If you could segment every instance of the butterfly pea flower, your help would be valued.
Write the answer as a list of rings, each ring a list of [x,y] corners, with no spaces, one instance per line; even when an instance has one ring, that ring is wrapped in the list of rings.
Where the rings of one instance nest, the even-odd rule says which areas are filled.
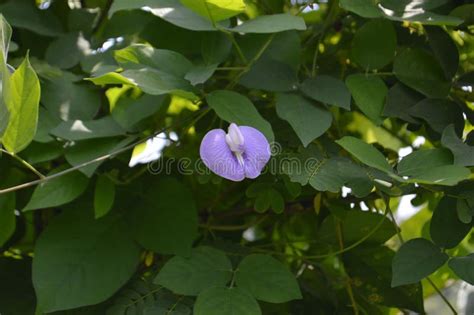
[[[223,129],[214,129],[209,131],[204,137],[201,143],[200,150],[200,155],[203,162],[211,171],[220,176],[233,181],[241,181],[245,178],[254,178],[258,177],[270,158],[270,146],[264,135],[258,130],[252,127],[246,126],[239,126],[234,123],[230,123],[227,134]]]

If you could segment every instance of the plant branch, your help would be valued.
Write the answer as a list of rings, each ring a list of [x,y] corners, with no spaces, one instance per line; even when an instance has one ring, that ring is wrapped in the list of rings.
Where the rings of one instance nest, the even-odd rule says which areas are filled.
[[[0,151],[8,155],[16,160],[26,167],[38,176],[39,178],[43,179],[46,177],[34,167],[26,161],[22,159],[22,158],[15,154],[3,149],[0,149]]]

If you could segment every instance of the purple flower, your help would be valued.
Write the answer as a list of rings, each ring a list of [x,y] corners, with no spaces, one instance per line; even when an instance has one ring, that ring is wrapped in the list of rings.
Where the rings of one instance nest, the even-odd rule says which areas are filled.
[[[200,156],[206,166],[217,175],[233,181],[241,181],[245,178],[254,178],[258,177],[270,158],[270,147],[268,142],[264,135],[256,129],[248,126],[241,126],[231,123],[227,135],[223,129],[214,129],[209,131],[204,137],[201,143],[200,150]]]

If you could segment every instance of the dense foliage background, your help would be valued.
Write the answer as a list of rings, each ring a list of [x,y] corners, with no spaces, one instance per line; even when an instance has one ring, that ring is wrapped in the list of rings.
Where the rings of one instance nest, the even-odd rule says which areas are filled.
[[[58,314],[191,314],[202,315],[311,314],[424,314],[426,298],[437,294],[446,301],[439,314],[470,312],[453,299],[449,302],[442,289],[457,283],[474,283],[474,241],[471,233],[474,211],[474,4],[461,0],[331,0],[325,1],[239,0],[1,0],[0,5],[0,72],[1,76],[0,123],[1,144],[0,175],[0,311],[1,315]],[[272,158],[260,178],[235,183],[214,175],[199,162],[199,144],[209,129],[226,128],[230,122],[258,128],[272,144]]]

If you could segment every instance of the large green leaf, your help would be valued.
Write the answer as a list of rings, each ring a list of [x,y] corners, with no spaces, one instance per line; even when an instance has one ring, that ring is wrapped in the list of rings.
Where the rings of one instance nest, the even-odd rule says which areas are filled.
[[[382,215],[383,214],[354,210],[345,213],[342,219],[335,218],[334,216],[328,216],[323,222],[318,232],[318,240],[335,246],[333,247],[339,249],[338,237],[335,228],[337,220],[339,220],[341,224],[341,230],[345,244],[348,246],[359,241],[367,236],[367,234],[376,229],[374,233],[364,241],[364,244],[378,245],[383,244],[396,234],[397,232],[390,220]]]
[[[229,30],[233,32],[244,33],[274,33],[286,31],[291,30],[306,30],[306,26],[303,18],[289,14],[275,14],[273,15],[267,15],[259,16],[254,19],[248,20],[237,26],[229,29]]]
[[[448,197],[444,197],[437,206],[432,217],[430,227],[430,234],[433,241],[439,246],[443,248],[453,248],[459,244],[469,232],[472,226],[471,223],[464,223],[459,220],[456,209],[457,206],[456,199]]]
[[[180,0],[183,5],[189,8],[204,17],[211,21],[215,22],[227,19],[236,15],[240,13],[245,10],[245,4],[243,0],[228,0],[224,2],[220,0]]]
[[[294,275],[279,261],[268,255],[258,254],[253,254],[244,258],[239,265],[235,276],[236,283],[239,288],[247,290],[254,298],[267,302],[274,303],[283,303],[291,300],[303,298],[302,297],[298,284]]]
[[[378,8],[376,3],[372,0],[340,0],[339,5],[343,8],[347,10],[355,13],[365,18],[372,18],[381,17],[383,12]]]
[[[453,153],[454,157],[454,164],[465,166],[474,166],[474,146],[471,146],[464,142],[457,136],[456,131],[454,125],[449,125],[444,129],[441,140],[441,143]]]
[[[27,56],[18,69],[13,74],[10,78],[7,87],[7,91],[3,90],[5,102],[10,114],[8,124],[2,139],[2,142],[6,149],[13,153],[16,153],[26,148],[33,139],[35,135],[38,121],[38,112],[40,96],[40,85],[39,80],[35,72],[31,66]]]
[[[23,209],[23,211],[34,210],[59,206],[71,202],[82,194],[88,186],[88,179],[83,175],[77,171],[46,181],[36,187],[28,203]]]
[[[363,163],[370,166],[387,173],[392,173],[392,167],[388,163],[384,155],[373,146],[357,138],[350,136],[346,136],[336,141],[336,142],[347,151]]]
[[[279,117],[288,121],[293,128],[305,147],[307,147],[312,141],[320,136],[331,126],[332,120],[332,116],[330,112],[324,108],[312,103],[303,97],[295,94],[277,94],[276,110]]]
[[[0,15],[0,140],[8,124],[9,112],[7,106],[5,102],[5,98],[4,94],[8,87],[10,76],[9,70],[7,67],[7,56],[9,48],[12,33],[12,29],[1,13]]]
[[[113,3],[109,11],[109,16],[113,15],[116,12],[122,10],[139,9],[146,8],[153,14],[165,20],[170,23],[183,28],[198,31],[207,31],[216,30],[211,21],[210,21],[184,6],[181,1],[175,0],[115,0]]]
[[[431,242],[422,238],[417,238],[409,241],[400,248],[393,259],[392,266],[392,280],[391,285],[394,287],[418,282],[428,276],[439,268],[450,258]]]
[[[380,77],[374,75],[355,74],[347,76],[346,80],[346,84],[352,94],[355,102],[362,112],[376,124],[381,124],[382,120],[381,116],[385,102],[385,100],[388,90],[384,82]]]
[[[283,158],[281,162],[282,171],[289,176],[292,182],[296,182],[305,185],[309,184],[315,189],[319,191],[328,191],[338,193],[343,186],[350,187],[356,196],[361,197],[368,195],[373,187],[373,183],[365,169],[346,158],[336,157],[325,157],[319,149],[314,145],[310,145],[307,149],[301,150],[298,154]]]
[[[56,218],[41,235],[36,243],[33,264],[33,282],[38,300],[38,308],[44,312],[50,312],[100,303],[111,297],[132,276],[139,261],[139,249],[129,235],[126,223],[120,218],[113,216],[98,220],[94,220],[92,212],[87,209],[75,209],[66,211]]]
[[[359,28],[354,37],[352,44],[351,53],[354,60],[357,64],[365,70],[379,69],[384,67],[392,61],[395,55],[397,40],[395,30],[392,23],[386,20],[379,19],[369,21]]]
[[[114,203],[115,197],[115,185],[106,175],[102,175],[97,178],[94,195],[94,208],[95,218],[97,219],[104,216],[111,210]]]
[[[410,181],[414,182],[423,183],[443,185],[455,185],[460,181],[468,178],[470,174],[469,170],[461,166],[453,165],[453,158],[451,153],[445,149],[431,149],[429,150],[422,150],[416,151],[403,158],[400,162],[397,168],[400,175],[403,176],[408,176]]]
[[[432,129],[441,134],[447,126],[453,124],[457,132],[460,134],[463,130],[464,124],[463,112],[457,103],[446,99],[435,99],[427,98],[417,103],[407,111],[411,116],[425,120]]]
[[[194,315],[220,315],[224,314],[241,315],[260,315],[262,314],[258,303],[248,292],[238,287],[229,288],[225,287],[211,287],[201,293],[198,297],[194,306]]]
[[[137,99],[121,97],[113,108],[112,111],[112,116],[117,123],[127,130],[134,130],[134,127],[141,121],[151,116],[166,104],[164,96],[144,95]]]
[[[270,124],[263,118],[249,99],[245,96],[232,91],[220,90],[212,92],[206,96],[208,104],[216,113],[220,118],[230,123],[235,123],[238,125],[244,125],[253,127],[259,130],[265,135],[269,142],[273,142],[274,135]]]
[[[2,13],[12,26],[29,30],[38,34],[49,36],[57,36],[62,34],[63,30],[58,17],[48,10],[41,10],[35,6],[34,2],[27,0],[15,0],[4,2],[0,7],[0,12]]]
[[[470,254],[470,255],[462,257],[455,257],[450,260],[448,264],[449,266],[454,272],[457,276],[471,285],[474,285],[474,254]]]
[[[396,59],[395,59],[393,71],[399,80],[408,86],[429,97],[438,98],[446,97],[450,90],[451,84],[446,78],[443,70],[435,58],[430,54],[424,50],[407,48],[397,55]]]
[[[98,89],[91,88],[93,85],[89,83],[85,84],[79,84],[71,81],[62,76],[57,78],[47,79],[42,81],[41,100],[42,105],[53,115],[62,119],[63,120],[73,120],[77,119],[84,120],[90,120],[96,115],[99,110],[101,103],[101,96]]]
[[[73,67],[79,63],[83,57],[90,53],[91,48],[89,42],[84,38],[83,34],[78,32],[70,33],[62,35],[52,42],[48,47],[46,51],[45,58],[48,63],[63,69],[68,69]]]
[[[444,72],[447,79],[452,79],[456,73],[459,65],[459,54],[456,46],[454,42],[450,36],[440,27],[433,26],[426,26],[424,29],[427,34],[430,46],[432,48],[434,55],[437,59],[442,67]]]
[[[85,121],[79,120],[67,121],[63,122],[51,131],[51,134],[64,139],[73,141],[80,140],[98,138],[103,138],[112,137],[125,134],[125,131],[111,116],[107,116],[96,120]]]
[[[124,84],[138,87],[148,94],[155,95],[159,95],[173,93],[180,93],[180,91],[194,91],[194,90],[190,83],[183,78],[180,78],[163,71],[148,67],[143,67],[139,69],[132,69],[126,70],[120,73],[111,72],[92,78],[87,79],[98,85],[111,84]]]
[[[16,227],[15,204],[16,204],[15,193],[10,193],[8,194],[0,195],[0,248],[7,242],[14,232]]]
[[[146,66],[171,74],[178,77],[184,77],[187,72],[189,72],[193,65],[189,60],[179,53],[173,51],[161,49],[155,49],[150,46],[142,44],[135,44],[119,50],[115,51],[114,54],[116,61],[126,69],[140,68]]]
[[[189,255],[191,250],[192,243],[197,235],[197,212],[193,197],[186,187],[173,178],[164,178],[148,188],[149,195],[145,194],[146,198],[141,198],[139,205],[131,214],[136,239],[143,247],[160,253],[167,254]],[[170,238],[174,240],[171,243]]]
[[[300,88],[302,92],[314,100],[319,101],[328,105],[332,105],[343,108],[349,110],[351,103],[351,95],[348,89],[344,83],[340,80],[330,76],[324,75],[319,75],[312,79],[307,79],[301,84]]]
[[[249,72],[245,73],[240,80],[239,83],[248,88],[267,90],[267,91],[282,92],[291,91],[296,88],[298,80],[296,71],[288,64],[275,60],[267,58],[262,58],[253,65]]]
[[[398,82],[390,88],[387,95],[386,100],[385,106],[383,112],[384,116],[392,117],[396,117],[408,122],[413,123],[417,123],[417,120],[410,116],[409,111],[410,109],[423,99],[422,95],[411,89],[399,82]]]
[[[404,21],[417,22],[430,25],[459,25],[463,20],[457,17],[437,14],[430,11],[429,10],[437,7],[447,2],[446,0],[423,0],[419,1],[405,0],[382,0],[378,6],[384,14],[385,18],[396,21]]]
[[[176,256],[169,260],[163,267],[155,279],[154,282],[172,291],[177,294],[196,296],[208,288],[216,286],[225,286],[231,279],[233,272],[231,262],[223,252],[206,246],[202,246],[192,250],[191,255],[187,257]]]

